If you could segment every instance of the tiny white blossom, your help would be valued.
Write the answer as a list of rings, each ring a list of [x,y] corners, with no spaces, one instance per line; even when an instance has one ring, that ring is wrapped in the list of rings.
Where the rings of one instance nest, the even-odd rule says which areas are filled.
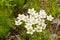
[[[19,13],[17,19],[21,20],[22,18],[22,17]]]
[[[52,15],[48,15],[50,16],[47,16],[47,20],[52,21],[54,18],[53,19]]]
[[[36,11],[35,12],[34,8],[30,9],[28,9],[28,13],[32,15],[34,15]]]
[[[24,20],[25,16],[24,14],[20,15],[19,13],[17,19],[22,20]]]
[[[29,18],[28,16],[25,16],[23,20],[23,21],[27,22]]]
[[[26,23],[25,28],[29,29],[30,28],[32,27],[32,24],[28,23]]]
[[[43,25],[41,24],[45,23],[45,20],[43,19],[39,19],[40,21],[39,20],[38,25]]]
[[[19,19],[18,21],[15,21],[15,25],[21,25],[22,23],[22,21],[21,23]]]
[[[37,28],[34,29],[38,32],[42,32],[42,27],[38,25]]]
[[[44,30],[46,28],[46,24],[44,23],[41,25]]]
[[[38,23],[38,19],[33,18],[29,18],[31,19],[29,20],[31,24],[37,24]]]
[[[38,19],[34,19],[32,20],[31,21],[32,24],[37,24],[38,23]]]
[[[34,20],[34,18],[30,16],[27,22],[27,23],[31,23],[32,25],[32,20]]]
[[[30,15],[31,17],[38,18],[38,12],[32,15]]]
[[[39,15],[40,18],[46,18],[47,14],[46,14],[45,10],[40,10]]]
[[[27,29],[27,34],[34,34],[32,33],[36,31],[32,28],[28,28],[30,29]]]

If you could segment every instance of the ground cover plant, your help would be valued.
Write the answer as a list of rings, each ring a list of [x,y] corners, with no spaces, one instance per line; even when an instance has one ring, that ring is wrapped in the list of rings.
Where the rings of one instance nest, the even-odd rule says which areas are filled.
[[[59,35],[58,34],[60,34],[59,32],[60,32],[59,28],[60,29],[60,26],[59,25],[60,25],[60,1],[59,0],[0,0],[0,40],[51,40],[51,37],[50,37],[52,33],[57,35],[57,36],[56,40],[60,40],[58,37]],[[20,24],[15,24],[16,21],[18,16],[19,17],[18,14],[24,19],[25,16],[29,15],[31,17],[30,12],[31,10],[33,10],[33,14],[35,12],[36,14],[33,15],[36,15],[37,18],[37,12],[39,13],[40,12],[40,10],[44,10],[46,12],[47,15],[52,15],[52,17],[54,17],[52,18],[53,19],[53,21],[50,20],[50,18],[49,19],[47,18],[48,20],[50,20],[50,22],[49,21],[46,21],[46,23],[47,25],[46,25],[46,28],[43,31],[41,30],[38,32],[37,29],[34,31],[31,32],[31,31],[29,31],[29,28],[27,26],[29,26],[29,24],[25,26],[25,24],[24,24],[25,22],[23,21],[23,24],[20,25]],[[32,23],[30,23],[30,24],[34,24],[37,23],[37,20],[36,19],[34,19],[35,22],[33,23],[32,18],[31,21],[32,21]],[[53,27],[54,24],[56,25],[56,27],[59,27],[55,33],[55,29],[54,29],[55,28],[55,25],[54,28]],[[52,31],[50,30],[50,25],[52,30],[53,29]],[[21,15],[24,14],[23,17]],[[42,14],[41,14],[42,15],[43,13],[42,13],[43,11],[41,12]],[[57,23],[56,21],[58,21]],[[33,25],[35,27],[35,25]],[[38,26],[37,28],[39,28]],[[28,30],[26,30],[28,28]],[[42,16],[39,16],[42,17]],[[53,38],[52,39],[54,40]],[[32,9],[32,8],[34,8]],[[28,9],[30,9],[28,10]],[[30,11],[28,12],[28,11]],[[26,15],[24,16],[24,15]],[[38,23],[38,24],[40,24]],[[38,25],[36,24],[36,25]],[[35,11],[36,11],[36,12]],[[45,17],[45,16],[44,16]],[[51,16],[50,16],[51,17]],[[20,18],[21,19],[21,18]],[[38,18],[37,19],[38,19]],[[53,18],[54,18],[54,19]],[[46,19],[45,20],[46,20]],[[25,20],[26,21],[26,20]],[[36,21],[35,20],[36,20]],[[56,24],[55,23],[56,23]],[[53,25],[52,25],[53,24]],[[32,28],[31,28],[32,29]],[[36,32],[35,31],[36,31]]]

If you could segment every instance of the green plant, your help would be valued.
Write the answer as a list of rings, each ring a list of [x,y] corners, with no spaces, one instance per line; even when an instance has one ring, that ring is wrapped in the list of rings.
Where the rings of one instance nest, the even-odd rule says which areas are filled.
[[[22,8],[26,5],[27,8],[35,8],[36,11],[40,11],[38,10],[41,9],[41,1],[43,0],[26,0],[26,4],[24,4],[25,2],[25,0],[0,0],[0,40],[5,40],[6,37],[9,32],[10,32],[11,28],[13,29],[13,27],[15,27],[14,23],[15,17],[14,19],[14,14],[13,14],[16,9],[18,8],[20,10],[18,10],[19,12],[20,13],[22,14],[24,12],[24,8]],[[50,14],[54,16],[56,18],[60,19],[60,15],[59,17],[60,13],[60,4],[57,3],[57,0],[45,0],[46,3],[44,9],[45,7],[45,11],[46,11],[48,15]],[[24,32],[20,34],[24,36],[23,37],[21,36],[20,35],[21,39],[22,40],[26,40],[24,39],[29,40],[27,39],[31,40],[49,40],[49,36],[47,35],[51,35],[50,34],[49,30],[46,30],[41,33],[34,34],[34,37],[33,35],[27,36],[29,35],[25,34],[26,30],[25,31],[20,29],[22,29],[22,26],[24,26],[23,24],[21,27],[17,27],[18,30],[22,32],[22,31]],[[15,11],[16,15],[18,12],[16,13]],[[16,6],[17,8],[15,8]],[[24,29],[24,28],[23,27],[23,29]],[[43,34],[43,35],[42,36],[42,34]],[[28,37],[29,38],[27,38],[27,37]],[[40,38],[41,36],[41,39]]]

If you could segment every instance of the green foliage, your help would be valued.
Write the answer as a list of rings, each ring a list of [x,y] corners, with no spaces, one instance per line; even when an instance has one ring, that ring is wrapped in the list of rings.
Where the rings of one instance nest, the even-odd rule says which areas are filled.
[[[10,29],[11,24],[10,26],[11,23],[11,20],[13,16],[12,15],[12,11],[10,7],[9,2],[8,0],[2,0],[4,1],[0,0],[0,39],[3,38],[1,39],[5,38],[8,33]]]
[[[34,33],[34,34],[31,38],[30,40],[49,40],[50,33],[49,35],[50,32],[47,30],[45,30],[41,33]]]
[[[17,4],[15,5],[18,6],[20,13],[24,13],[23,12],[24,0],[13,0],[13,4]]]
[[[10,29],[10,27],[14,27],[14,23],[13,12],[12,14],[14,6],[18,5],[18,8],[19,6],[22,13],[23,9],[22,11],[23,7],[24,0],[20,1],[22,0],[16,0],[18,1],[13,0],[9,1],[11,0],[0,0],[0,40],[2,37],[2,39],[6,37]]]
[[[9,15],[7,14],[6,10],[4,10],[2,11],[2,10],[0,10],[0,38],[1,36],[5,36],[9,29],[9,25],[7,20],[9,20],[7,15]],[[6,14],[7,14],[7,15]]]
[[[49,0],[47,2],[49,3],[46,4],[46,8],[45,8],[47,12],[47,13],[53,15],[56,19],[57,17],[60,13],[58,13],[60,8],[58,6],[58,1],[56,0]]]
[[[25,33],[27,32],[22,33],[23,37],[21,37],[21,40],[50,40],[50,34],[49,30],[44,30],[44,31],[40,33],[34,32],[34,34],[33,35],[27,34]]]
[[[41,10],[40,9],[40,2],[42,1],[38,0],[27,0],[27,7],[29,8],[33,8],[37,11]]]

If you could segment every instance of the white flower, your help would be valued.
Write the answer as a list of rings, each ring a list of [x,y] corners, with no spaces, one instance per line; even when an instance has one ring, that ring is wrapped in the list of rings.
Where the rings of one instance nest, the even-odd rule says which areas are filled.
[[[46,14],[45,10],[40,10],[39,15],[40,18],[46,18],[47,14]]]
[[[54,18],[53,19],[52,15],[48,15],[50,16],[47,16],[47,20],[52,21]]]
[[[38,18],[38,12],[32,15],[29,15],[34,18]]]
[[[32,23],[32,20],[34,20],[34,18],[30,16],[27,22],[25,23]]]
[[[38,25],[37,24],[37,28],[34,29],[38,32],[42,32],[42,27]]]
[[[25,16],[24,14],[20,15],[19,13],[17,19],[22,20],[24,20]]]
[[[36,11],[35,12],[34,8],[30,9],[28,9],[28,13],[32,15],[34,15]]]
[[[45,23],[45,20],[43,19],[39,19],[38,25],[43,25],[41,24]]]
[[[38,19],[33,18],[29,18],[31,19],[29,20],[31,24],[37,24],[38,23]]]
[[[34,31],[35,33],[35,31],[32,27],[28,29],[27,30],[27,34],[33,34]]]
[[[28,23],[26,23],[25,28],[29,29],[30,28],[32,27],[32,24]]]
[[[21,23],[19,19],[18,21],[15,21],[15,25],[21,25],[22,23],[22,21]]]
[[[41,25],[44,30],[46,28],[46,24],[44,23]]]
[[[38,23],[38,19],[34,19],[36,20],[32,20],[31,23],[33,24],[37,24]]]
[[[28,16],[25,16],[23,20],[23,21],[27,22],[29,18]]]

